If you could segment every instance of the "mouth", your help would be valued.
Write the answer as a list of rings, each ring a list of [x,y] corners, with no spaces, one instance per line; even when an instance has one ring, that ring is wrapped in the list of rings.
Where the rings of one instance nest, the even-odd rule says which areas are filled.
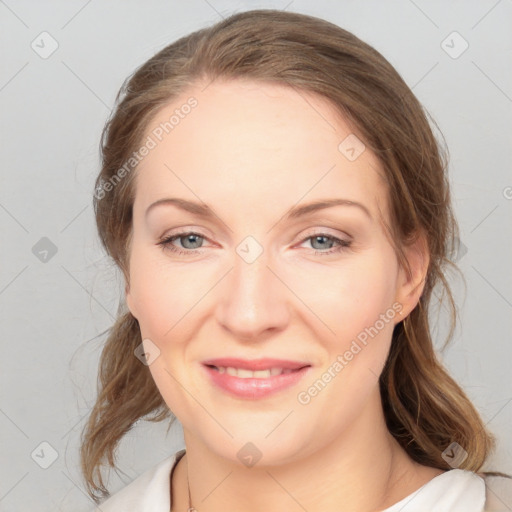
[[[255,360],[249,360],[237,358],[220,358],[204,361],[203,364],[223,373],[233,376],[237,376],[241,378],[268,378],[268,377],[292,372],[311,365],[306,362],[269,358],[262,358]]]
[[[274,367],[269,369],[263,370],[256,370],[254,371],[241,368],[217,366],[211,365],[206,365],[221,374],[226,373],[231,376],[241,378],[268,378],[274,376],[291,373],[299,370],[291,370],[293,369]]]
[[[240,398],[251,399],[263,398],[294,385],[305,376],[311,367],[310,363],[295,361],[271,359],[247,360],[229,358],[204,361],[203,365],[212,383],[229,394]]]

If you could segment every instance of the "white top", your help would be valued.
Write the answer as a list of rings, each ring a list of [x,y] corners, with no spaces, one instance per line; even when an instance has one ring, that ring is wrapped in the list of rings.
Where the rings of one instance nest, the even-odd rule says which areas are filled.
[[[489,489],[487,478],[499,478],[501,477],[487,477],[485,480],[474,472],[458,469],[452,469],[435,477],[405,498],[381,512],[465,512],[510,511],[512,507],[511,495],[512,480],[501,478],[505,483],[505,494],[501,494],[500,500],[496,486],[491,486],[491,492],[485,492]],[[171,507],[170,498],[170,478],[171,472],[179,460],[185,453],[185,448],[164,460],[138,477],[124,488],[107,499],[95,512],[169,512]],[[489,499],[486,503],[486,494]]]

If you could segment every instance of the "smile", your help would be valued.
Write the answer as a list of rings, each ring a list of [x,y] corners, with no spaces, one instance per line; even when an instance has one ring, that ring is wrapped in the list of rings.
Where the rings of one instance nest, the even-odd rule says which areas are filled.
[[[254,361],[235,359],[203,361],[202,367],[205,371],[210,383],[225,393],[238,398],[249,399],[262,399],[296,385],[311,369],[311,365],[307,363],[270,359],[252,360]]]
[[[261,370],[253,371],[241,368],[227,367],[219,367],[213,366],[213,369],[217,370],[220,373],[226,373],[231,376],[242,378],[267,378],[278,375],[290,373],[295,370],[290,369],[278,368],[273,368],[265,370]]]

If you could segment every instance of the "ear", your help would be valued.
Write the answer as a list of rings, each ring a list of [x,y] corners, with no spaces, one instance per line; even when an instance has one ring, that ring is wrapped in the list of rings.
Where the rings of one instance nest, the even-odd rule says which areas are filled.
[[[398,319],[399,321],[405,318],[417,305],[423,292],[424,287],[430,260],[430,256],[426,236],[422,229],[413,241],[403,248],[405,256],[410,266],[410,276],[405,268],[400,268],[398,278],[396,294],[396,301],[402,305],[402,313]]]
[[[138,320],[138,314],[136,310],[134,297],[133,296],[130,289],[129,283],[126,280],[125,289],[125,300],[128,308],[133,317],[134,317]]]

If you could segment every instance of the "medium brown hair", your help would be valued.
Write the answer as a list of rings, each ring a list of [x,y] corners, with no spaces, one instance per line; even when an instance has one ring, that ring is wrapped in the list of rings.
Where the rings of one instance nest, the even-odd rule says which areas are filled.
[[[447,270],[457,268],[453,261],[458,241],[458,227],[452,211],[447,172],[447,150],[442,151],[429,122],[430,118],[399,74],[381,54],[351,33],[325,20],[296,13],[271,10],[254,10],[236,14],[212,26],[195,32],[167,46],[136,70],[123,85],[116,98],[116,106],[102,133],[101,147],[102,167],[96,182],[94,201],[97,226],[102,244],[129,283],[129,253],[132,224],[135,164],[120,178],[119,171],[142,144],[148,124],[158,111],[198,82],[210,83],[215,80],[246,79],[290,86],[299,92],[314,93],[328,100],[380,162],[387,182],[390,215],[389,236],[401,265],[409,271],[403,248],[422,231],[426,236],[430,258],[424,289],[418,304],[406,319],[395,326],[389,356],[380,378],[382,402],[388,429],[412,459],[421,464],[445,470],[452,469],[441,454],[452,442],[458,443],[469,454],[459,468],[477,472],[495,447],[495,438],[486,428],[479,414],[460,386],[452,379],[435,354],[429,324],[429,309],[434,291],[441,288],[441,302],[446,298],[450,314],[450,330],[445,343],[452,337],[456,322],[456,308],[447,277]],[[115,468],[114,453],[119,442],[140,418],[156,421],[176,419],[165,403],[148,370],[133,353],[142,341],[138,321],[124,308],[108,334],[99,363],[98,397],[82,433],[81,466],[89,494],[96,502],[109,495],[102,478],[101,465],[105,463]]]

